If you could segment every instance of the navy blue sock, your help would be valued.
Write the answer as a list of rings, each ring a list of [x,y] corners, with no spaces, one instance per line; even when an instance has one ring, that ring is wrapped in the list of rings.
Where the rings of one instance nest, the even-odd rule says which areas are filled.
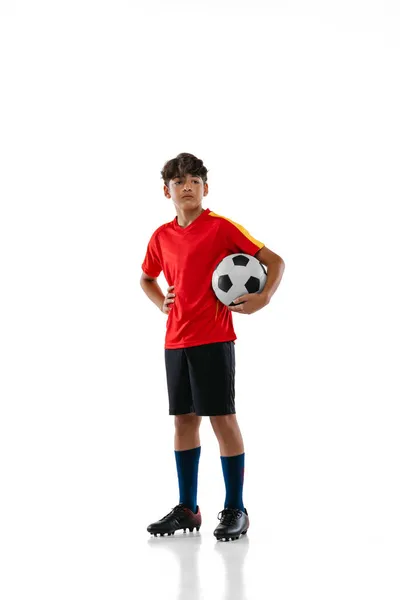
[[[224,508],[237,508],[244,511],[243,499],[242,498],[243,491],[244,471],[245,453],[239,455],[226,457],[221,456],[222,465],[226,490],[226,495]]]
[[[182,503],[195,513],[197,509],[197,496],[198,474],[198,468],[201,450],[201,446],[192,449],[181,451],[175,451],[175,456],[178,476],[180,496],[179,502]]]

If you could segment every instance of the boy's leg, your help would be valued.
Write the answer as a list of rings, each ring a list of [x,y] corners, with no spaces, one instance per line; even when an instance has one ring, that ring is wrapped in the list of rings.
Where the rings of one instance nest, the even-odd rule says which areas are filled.
[[[176,465],[179,484],[180,502],[196,513],[197,505],[197,491],[198,469],[201,449],[199,431],[202,417],[195,414],[194,409],[185,348],[181,349],[165,349],[165,358],[169,403],[169,414],[174,415],[175,425],[175,431],[174,444]]]
[[[243,496],[243,489],[245,462],[245,456],[242,436],[236,419],[236,415],[222,415],[210,417],[211,424],[219,442],[222,466],[226,490],[226,494],[224,508],[236,508],[244,511]]]
[[[211,423],[220,445],[222,467],[224,476],[226,489],[225,508],[218,517],[221,521],[213,533],[217,539],[237,539],[241,534],[245,534],[249,526],[249,519],[247,511],[243,505],[242,495],[244,475],[244,448],[241,433],[236,419],[235,400],[235,352],[234,341],[209,344],[187,348],[185,352],[188,361],[190,385],[196,414],[210,417]]]
[[[234,341],[207,344],[185,348],[185,354],[188,365],[188,372],[194,409],[197,415],[209,416],[214,430],[220,443],[221,459],[226,489],[225,507],[221,514],[220,523],[213,533],[217,539],[237,539],[241,534],[245,534],[249,526],[249,520],[247,510],[243,507],[242,495],[244,472],[244,450],[242,437],[235,417],[235,352]]]
[[[242,534],[246,534],[250,524],[248,513],[243,503],[243,488],[245,464],[245,456],[242,436],[235,415],[220,415],[210,417],[211,424],[219,442],[221,455],[221,461],[225,484],[226,493],[224,505],[224,509],[217,515],[220,522],[214,531],[214,536],[219,540],[223,540],[238,539]]]
[[[165,358],[169,403],[169,414],[175,416],[175,437],[174,442],[176,463],[179,485],[180,500],[178,505],[174,507],[170,513],[158,521],[150,524],[147,529],[153,535],[172,535],[181,528],[185,532],[187,527],[191,533],[195,528],[198,532],[202,522],[201,512],[197,505],[197,490],[198,470],[201,447],[200,448],[199,428],[201,421],[201,416],[195,415],[192,396],[187,361],[184,349],[165,349]]]
[[[180,497],[179,501],[189,508],[193,513],[197,512],[198,469],[201,449],[200,445],[199,430],[202,417],[199,417],[194,414],[188,415],[179,415],[175,416],[175,455],[179,486]]]
[[[210,416],[210,421],[215,434],[218,440],[220,449],[221,456],[233,456],[241,454],[244,452],[244,444],[240,429],[237,421],[236,414],[228,414],[226,415]]]
[[[200,426],[202,417],[190,412],[189,414],[175,415],[175,424],[174,447],[175,451],[183,451],[198,447],[200,446]]]

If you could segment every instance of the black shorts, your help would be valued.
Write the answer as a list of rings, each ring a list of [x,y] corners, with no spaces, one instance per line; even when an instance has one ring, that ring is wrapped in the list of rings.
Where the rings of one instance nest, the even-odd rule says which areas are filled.
[[[194,413],[199,416],[212,416],[230,414],[235,414],[235,348],[233,340],[177,349],[165,349],[165,358],[169,403],[169,415],[176,415]]]

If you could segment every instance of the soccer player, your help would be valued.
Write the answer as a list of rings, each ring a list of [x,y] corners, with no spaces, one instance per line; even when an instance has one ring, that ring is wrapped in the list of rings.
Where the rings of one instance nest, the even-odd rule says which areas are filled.
[[[147,529],[151,534],[172,535],[177,530],[199,530],[202,520],[197,498],[198,469],[201,450],[199,432],[202,416],[208,416],[218,440],[226,493],[224,508],[218,515],[219,522],[213,534],[219,540],[238,539],[249,528],[249,515],[243,503],[243,489],[245,456],[243,441],[236,417],[235,402],[235,341],[237,337],[233,327],[232,312],[251,314],[268,305],[281,280],[284,269],[284,261],[240,225],[202,206],[203,199],[208,193],[207,170],[202,161],[190,153],[183,153],[166,162],[161,173],[164,183],[164,195],[173,202],[177,215],[173,220],[158,227],[151,236],[142,266],[141,287],[150,299],[167,317],[164,351],[170,415],[174,415],[175,423],[174,447],[180,497],[179,502],[165,517],[149,525]],[[261,293],[246,294],[235,300],[236,306],[226,306],[217,299],[211,284],[213,272],[220,261],[228,255],[241,252],[254,256],[268,268],[266,285]],[[162,271],[169,286],[165,297],[156,280]]]

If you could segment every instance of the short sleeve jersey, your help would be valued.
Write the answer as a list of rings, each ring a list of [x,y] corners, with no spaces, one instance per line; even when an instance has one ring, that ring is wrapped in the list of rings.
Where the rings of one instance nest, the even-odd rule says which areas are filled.
[[[229,219],[213,212],[207,208],[191,223],[185,227],[180,227],[176,216],[173,221],[162,225],[152,234],[141,269],[150,277],[157,278],[162,270],[169,287],[174,284],[175,297],[167,318],[164,348],[168,349],[181,348],[217,342],[237,340],[233,325],[232,312],[218,300],[212,288],[212,274],[221,260],[230,254],[242,252],[253,256],[265,245],[252,236],[245,228]]]

